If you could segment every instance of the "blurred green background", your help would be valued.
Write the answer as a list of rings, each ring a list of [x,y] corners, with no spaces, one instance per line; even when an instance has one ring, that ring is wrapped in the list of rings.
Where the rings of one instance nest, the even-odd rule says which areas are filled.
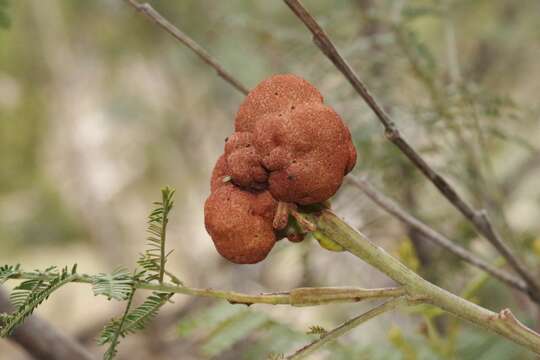
[[[161,187],[169,184],[178,190],[170,224],[169,245],[175,248],[168,264],[188,285],[251,292],[285,290],[300,286],[346,285],[368,287],[391,286],[392,281],[346,254],[329,253],[312,243],[279,243],[266,261],[249,267],[230,264],[217,254],[203,226],[203,203],[209,192],[209,174],[232,128],[235,112],[243,97],[188,50],[125,3],[111,0],[4,0],[0,2],[0,24],[11,23],[0,31],[0,263],[20,263],[27,269],[78,263],[81,272],[107,272],[121,265],[132,268],[145,243],[146,216]],[[540,104],[537,97],[540,92],[540,2],[533,0],[379,0],[303,0],[343,54],[393,117],[407,139],[476,206],[488,210],[498,229],[535,274],[540,274]],[[399,201],[402,206],[443,233],[495,263],[498,255],[384,137],[377,120],[342,76],[312,43],[310,34],[281,1],[151,0],[150,4],[209,51],[221,64],[250,88],[272,73],[296,73],[313,83],[350,126],[360,156],[354,173],[366,175],[382,190]],[[246,308],[178,295],[150,329],[121,343],[119,359],[265,359],[269,353],[290,353],[317,336],[305,334],[313,324],[329,329],[367,309],[368,305],[336,305],[311,308],[256,306]],[[392,313],[370,321],[313,357],[319,359],[533,359],[531,355],[504,340],[449,317],[421,311]],[[509,306],[522,321],[539,330],[540,308],[518,293],[438,249],[378,209],[357,190],[345,184],[332,202],[336,212],[428,279],[496,311]],[[123,305],[93,297],[88,286],[72,285],[64,288],[37,312],[97,354],[103,351],[94,345],[94,339],[106,320],[120,312]],[[6,341],[0,341],[0,359],[26,359],[24,351]]]

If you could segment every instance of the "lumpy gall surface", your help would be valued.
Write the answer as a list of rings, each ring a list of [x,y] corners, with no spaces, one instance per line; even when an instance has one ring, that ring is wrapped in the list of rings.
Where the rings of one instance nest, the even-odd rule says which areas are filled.
[[[295,75],[288,74],[271,76],[252,90],[241,105],[235,119],[235,131],[226,141],[224,153],[217,161],[211,179],[211,194],[205,205],[205,225],[219,253],[231,261],[237,263],[255,263],[265,258],[277,240],[276,234],[284,225],[274,219],[278,205],[284,203],[306,205],[324,202],[334,195],[341,185],[345,175],[352,170],[356,162],[356,151],[349,131],[340,117],[333,109],[323,103],[323,98],[317,89],[305,80]],[[292,241],[301,241],[304,235],[299,233],[286,235]]]
[[[268,192],[253,193],[243,190],[231,184],[220,187],[210,195],[205,204],[205,222],[207,230],[212,238],[218,252],[223,256],[234,263],[247,264],[257,263],[265,258],[276,242],[276,238],[272,224],[272,219],[277,203]]]

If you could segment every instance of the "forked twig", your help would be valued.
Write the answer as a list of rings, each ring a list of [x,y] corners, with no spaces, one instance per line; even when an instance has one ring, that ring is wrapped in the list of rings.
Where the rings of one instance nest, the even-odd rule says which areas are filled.
[[[527,285],[520,279],[502,270],[495,267],[443,235],[411,215],[401,208],[391,199],[377,190],[365,178],[360,178],[350,175],[347,180],[354,186],[359,189],[369,198],[387,212],[395,217],[403,223],[423,234],[426,238],[444,248],[464,261],[485,271],[496,278],[520,291],[527,292]]]
[[[367,237],[352,228],[327,209],[316,215],[309,215],[320,231],[354,255],[382,272],[404,287],[408,295],[424,303],[433,305],[457,317],[470,322],[482,328],[497,333],[506,338],[529,349],[537,354],[540,354],[540,335],[518,321],[506,311],[498,314],[455,295],[427,281],[389,254],[385,250],[371,242]]]
[[[338,327],[323,335],[318,339],[305,346],[286,358],[289,360],[296,360],[304,358],[316,351],[329,342],[337,339],[346,333],[352,330],[367,321],[386,312],[393,310],[398,307],[407,304],[407,300],[406,297],[398,297],[383,303],[370,310],[355,317],[347,321]]]
[[[456,251],[452,251],[469,263],[480,268],[516,288],[528,293],[533,300],[540,301],[540,293],[534,279],[520,263],[502,241],[487,220],[486,215],[472,209],[443,178],[434,171],[409,145],[401,136],[394,123],[379,105],[352,69],[339,54],[329,38],[315,20],[297,0],[284,0],[287,4],[304,23],[314,35],[314,40],[317,45],[346,77],[357,91],[372,109],[385,128],[385,134],[435,185],[451,203],[459,209],[464,215],[497,249],[526,282],[525,289],[522,282],[497,269],[490,271],[489,266],[485,266],[483,260],[469,252],[461,252],[462,257]],[[134,0],[125,0],[138,11],[145,15],[194,52],[207,64],[216,70],[219,75],[237,90],[244,94],[248,94],[248,89],[238,80],[230,74],[196,42],[168,21],[148,4],[141,4]],[[423,230],[433,233],[437,232],[423,224]],[[450,251],[449,247],[441,244]]]

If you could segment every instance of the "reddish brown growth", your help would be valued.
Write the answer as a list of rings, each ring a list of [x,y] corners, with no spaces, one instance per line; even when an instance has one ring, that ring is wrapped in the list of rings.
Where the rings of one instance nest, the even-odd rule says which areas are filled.
[[[272,221],[277,203],[267,191],[256,193],[245,191],[230,183],[220,187],[210,195],[205,204],[205,221],[207,229],[219,253],[226,258],[235,263],[248,264],[259,262],[267,256],[276,241]]]
[[[323,202],[333,196],[340,186],[346,173],[352,170],[356,161],[356,152],[348,130],[339,116],[333,109],[325,105],[319,91],[306,81],[294,75],[276,75],[262,82],[246,97],[237,114],[235,124],[236,132],[227,139],[224,153],[217,162],[212,177],[211,186],[212,192],[205,206],[205,218],[206,226],[219,252],[231,261],[241,263],[253,263],[264,259],[277,239],[274,234],[278,223],[282,228],[283,218],[275,220],[278,201],[306,205]],[[302,240],[301,234],[288,234],[292,241]],[[261,205],[266,209],[260,212]]]

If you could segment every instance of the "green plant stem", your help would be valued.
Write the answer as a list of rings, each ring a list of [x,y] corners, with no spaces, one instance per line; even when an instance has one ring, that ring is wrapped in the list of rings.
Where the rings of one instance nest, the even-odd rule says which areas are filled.
[[[254,294],[254,295],[222,290],[196,288],[165,283],[160,284],[141,282],[134,282],[133,287],[136,289],[173,293],[203,297],[208,297],[226,300],[234,304],[243,304],[247,305],[256,304],[282,305],[303,306],[314,306],[335,303],[359,302],[364,300],[388,298],[403,296],[405,292],[404,288],[398,287],[368,289],[353,287],[330,287],[298,288],[283,292]],[[52,276],[36,272],[22,272],[9,278],[12,279],[34,279],[49,280]],[[71,277],[71,282],[80,283],[92,284],[93,280],[92,276],[84,274],[78,274]]]
[[[293,360],[303,359],[319,349],[328,343],[339,338],[341,336],[363,323],[375,317],[402,305],[408,304],[406,297],[397,297],[381,304],[367,312],[361,314],[349,320],[338,327],[327,333],[311,343],[300,349],[293,354],[287,357],[286,359]]]
[[[160,248],[160,260],[159,277],[159,281],[161,285],[164,280],[165,268],[166,258],[165,249],[168,219],[169,204],[168,191],[162,189],[162,195],[163,217],[163,223],[161,228],[160,239],[161,243]]]
[[[133,288],[128,298],[126,306],[119,325],[116,332],[115,332],[110,345],[109,349],[107,350],[105,358],[109,358],[111,359],[114,357],[118,343],[118,339],[121,333],[127,317],[129,313],[134,296],[136,290],[137,289]]]
[[[344,222],[329,210],[324,210],[319,212],[301,214],[320,231],[351,253],[384,273],[398,283],[402,287],[381,289],[341,288],[304,288],[294,289],[288,292],[282,292],[253,295],[210,289],[201,289],[164,283],[160,284],[141,282],[134,282],[134,288],[205,297],[221,298],[233,303],[239,303],[249,305],[256,303],[279,305],[306,306],[340,302],[356,302],[367,299],[390,297],[405,297],[409,301],[433,305],[461,319],[466,320],[482,328],[498,334],[540,355],[540,335],[518,321],[508,308],[496,313],[457,296],[427,281],[415,273],[381,248]],[[53,276],[37,272],[21,272],[9,275],[9,279],[38,279],[49,280]],[[94,278],[88,275],[77,274],[70,277],[70,282],[92,283]]]
[[[540,285],[536,285],[535,277],[530,274],[525,266],[514,256],[495,230],[487,217],[482,211],[474,210],[454,189],[450,184],[429,166],[416,152],[402,136],[392,120],[373,97],[364,84],[341,56],[331,41],[317,22],[298,0],[284,0],[291,9],[309,29],[313,35],[314,42],[345,76],[374,112],[384,127],[386,137],[399,148],[402,152],[438,189],[447,199],[454,206],[472,223],[477,230],[487,238],[508,261],[509,265],[517,271],[527,284],[526,292],[533,301],[540,303]],[[216,70],[220,76],[242,94],[247,95],[249,91],[241,82],[229,73],[197,43],[168,21],[148,4],[141,4],[134,0],[124,0],[138,11],[146,16],[196,54],[208,65]]]
[[[440,308],[457,317],[470,322],[480,327],[492,331],[540,355],[540,335],[519,322],[509,310],[505,309],[497,313],[491,311],[457,296],[427,281],[408,268],[380,247],[375,245],[363,235],[349,226],[328,209],[316,214],[305,214],[306,217],[317,225],[318,229],[324,233],[351,253],[383,272],[405,288],[408,296],[422,298],[423,302]]]
[[[507,261],[509,265],[516,271],[527,284],[528,288],[528,293],[533,300],[540,303],[540,285],[537,278],[530,270],[522,260],[518,258],[506,244],[492,224],[485,210],[475,210],[457,191],[450,183],[433,168],[426,161],[409,143],[402,135],[392,119],[374,97],[363,82],[352,68],[340,54],[333,43],[316,20],[298,0],[284,0],[294,14],[300,19],[313,35],[313,40],[316,45],[345,77],[361,97],[372,110],[383,127],[386,138],[394,144],[411,162],[439,191],[474,227],[478,233],[483,235]]]

